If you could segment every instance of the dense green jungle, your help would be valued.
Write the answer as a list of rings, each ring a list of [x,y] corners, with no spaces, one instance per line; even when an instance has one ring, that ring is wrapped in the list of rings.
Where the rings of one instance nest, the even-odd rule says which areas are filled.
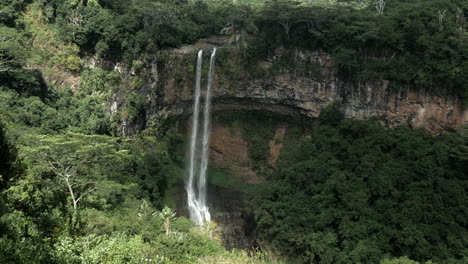
[[[463,0],[80,0],[0,0],[0,263],[94,264],[141,263],[253,263],[304,263],[457,264],[468,263],[468,125],[460,125],[458,129],[437,133],[403,124],[389,128],[378,117],[355,119],[344,114],[344,102],[337,101],[323,108],[317,118],[296,115],[292,117],[262,109],[213,112],[214,124],[224,128],[247,146],[247,161],[242,161],[256,182],[251,184],[231,170],[210,166],[208,170],[208,188],[235,192],[236,197],[242,197],[254,231],[253,243],[247,247],[226,247],[225,225],[214,221],[198,226],[183,211],[186,196],[183,184],[186,177],[189,121],[188,113],[167,117],[161,116],[131,135],[122,134],[122,127],[137,122],[149,102],[136,92],[145,80],[137,74],[148,56],[198,43],[200,39],[222,35],[227,41],[219,46],[220,54],[216,60],[217,70],[242,78],[268,78],[283,71],[316,72],[313,68],[298,68],[286,55],[267,72],[258,63],[274,56],[276,50],[318,50],[329,54],[338,77],[351,83],[376,80],[391,80],[390,89],[401,87],[459,100],[461,111],[468,109],[468,37],[467,28],[468,2]],[[282,147],[273,167],[270,155],[271,145]],[[122,74],[117,67],[104,67],[107,63],[137,70],[135,74]],[[186,66],[195,79],[196,58],[193,53]],[[116,110],[110,106],[116,93],[122,102]],[[221,55],[223,49],[234,50],[235,58]],[[275,133],[278,127],[288,127],[280,138]]]

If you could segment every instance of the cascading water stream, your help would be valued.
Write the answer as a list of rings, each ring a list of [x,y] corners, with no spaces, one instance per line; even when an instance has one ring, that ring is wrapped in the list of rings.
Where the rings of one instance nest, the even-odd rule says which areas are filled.
[[[205,104],[204,115],[204,120],[202,150],[202,157],[198,187],[199,199],[200,203],[203,207],[202,214],[203,212],[205,221],[211,221],[211,217],[206,204],[206,197],[207,193],[206,188],[206,183],[209,152],[210,125],[211,113],[211,96],[212,78],[213,80],[215,62],[216,48],[214,48],[210,60],[210,64]]]
[[[206,181],[207,174],[209,151],[210,127],[211,101],[211,89],[214,72],[216,49],[216,47],[211,54],[205,102],[203,118],[204,123],[201,138],[202,148],[201,153],[198,149],[199,112],[200,106],[201,75],[203,51],[199,50],[197,62],[196,83],[194,101],[192,123],[192,128],[189,159],[189,178],[186,187],[188,199],[188,203],[190,218],[199,225],[203,225],[204,222],[211,221],[211,217],[207,205],[207,179]],[[201,163],[197,174],[196,175],[197,169],[196,162],[201,158]]]
[[[198,208],[198,204],[197,200],[194,186],[195,170],[195,159],[198,128],[199,106],[200,96],[201,78],[202,62],[203,52],[201,49],[198,54],[197,62],[196,79],[196,83],[194,101],[192,123],[192,129],[190,145],[189,164],[189,176],[188,180],[186,184],[186,188],[188,199],[188,206],[189,210],[190,218],[197,223],[199,223],[203,221],[202,217]]]

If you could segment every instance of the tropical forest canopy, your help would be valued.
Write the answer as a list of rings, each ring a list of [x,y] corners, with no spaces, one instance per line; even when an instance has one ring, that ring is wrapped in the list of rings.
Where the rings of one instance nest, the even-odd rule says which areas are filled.
[[[338,103],[326,109],[318,120],[293,122],[285,137],[278,170],[267,169],[266,151],[273,134],[274,117],[260,113],[243,113],[226,117],[227,122],[240,119],[255,171],[267,182],[244,191],[257,224],[258,240],[263,242],[262,252],[228,251],[222,247],[215,223],[202,231],[186,218],[176,216],[172,193],[175,182],[184,180],[184,138],[173,130],[172,120],[157,120],[149,128],[130,138],[119,138],[118,128],[122,121],[135,121],[144,102],[132,92],[125,92],[122,110],[110,116],[108,103],[112,95],[122,87],[123,77],[116,71],[90,66],[93,59],[139,68],[143,59],[161,50],[180,47],[214,35],[228,35],[231,45],[243,51],[238,53],[244,67],[254,67],[259,60],[269,60],[278,49],[320,50],[330,55],[341,78],[354,82],[388,79],[394,86],[421,89],[445,96],[458,96],[468,103],[468,45],[466,29],[468,2],[463,0],[426,0],[349,1],[329,0],[305,1],[273,0],[269,1],[227,0],[0,0],[0,263],[380,263],[384,264],[443,263],[468,263],[468,178],[468,135],[465,128],[455,133],[435,136],[425,131],[406,127],[384,128],[375,120],[360,121],[344,118]]]

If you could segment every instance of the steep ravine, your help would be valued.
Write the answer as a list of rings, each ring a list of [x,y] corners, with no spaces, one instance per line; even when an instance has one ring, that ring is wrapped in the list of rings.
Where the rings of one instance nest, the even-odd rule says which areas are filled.
[[[388,126],[408,125],[412,127],[424,127],[434,133],[454,130],[468,120],[468,111],[461,108],[461,99],[448,94],[438,94],[405,86],[397,86],[386,80],[367,82],[353,82],[340,79],[328,54],[316,51],[285,51],[280,49],[267,61],[259,62],[257,68],[260,74],[249,74],[250,69],[244,69],[237,57],[235,49],[221,47],[219,51],[213,87],[213,111],[228,110],[256,110],[276,112],[282,115],[301,115],[314,118],[318,116],[323,108],[335,101],[342,101],[346,116],[359,119],[364,119],[375,116]],[[144,128],[160,117],[183,115],[187,116],[191,114],[192,97],[194,86],[194,65],[198,48],[210,49],[214,46],[204,40],[194,45],[172,50],[166,50],[147,58],[139,68],[126,69],[120,65],[112,67],[124,76],[124,87],[115,94],[109,104],[109,112],[115,112],[125,107],[125,94],[132,93],[137,95],[142,102],[138,116],[130,120],[124,120],[119,132],[124,136],[129,136]],[[282,58],[292,62],[297,68],[279,66]],[[210,41],[219,44],[220,40]]]
[[[370,82],[352,82],[340,79],[330,57],[325,53],[300,51],[288,52],[279,49],[269,61],[258,62],[259,74],[250,74],[248,69],[244,69],[235,55],[236,51],[230,48],[220,48],[213,85],[213,112],[238,111],[265,111],[283,116],[306,117],[305,120],[314,120],[326,106],[336,101],[341,101],[346,117],[365,119],[376,116],[385,126],[408,125],[412,127],[423,127],[434,133],[453,131],[468,120],[468,111],[462,109],[460,98],[445,94],[437,94],[402,86],[398,87],[385,80]],[[139,68],[126,69],[120,65],[106,65],[122,74],[124,78],[123,87],[114,94],[109,104],[109,110],[112,114],[127,111],[129,93],[138,97],[140,102],[137,108],[136,115],[131,118],[124,118],[119,130],[122,137],[130,136],[158,121],[159,118],[179,116],[184,120],[191,115],[192,109],[195,78],[195,64],[197,51],[201,48],[208,50],[213,47],[213,40],[177,49],[163,51],[145,60]],[[247,248],[258,244],[255,238],[255,224],[251,213],[246,206],[242,192],[233,188],[210,184],[208,197],[213,218],[223,230],[222,237],[227,248]],[[214,120],[212,128],[210,166],[223,170],[231,177],[243,181],[247,184],[260,184],[264,181],[251,166],[252,161],[248,154],[248,143],[242,137],[241,132]],[[275,170],[282,146],[281,139],[287,131],[287,123],[280,123],[273,132],[274,137],[269,141],[268,168]],[[186,205],[186,195],[181,181],[173,197],[177,205],[178,214],[188,216]],[[289,56],[296,68],[287,67],[283,68],[279,65],[285,56]]]
[[[238,248],[250,248],[259,246],[262,242],[256,240],[256,225],[252,209],[248,207],[245,199],[247,190],[265,182],[265,178],[258,174],[254,168],[252,159],[249,154],[249,144],[242,131],[245,124],[240,124],[234,119],[227,121],[216,114],[213,119],[210,148],[209,164],[211,168],[209,172],[208,204],[212,218],[216,223],[218,235],[222,240],[227,249]],[[273,126],[274,130],[274,137],[265,141],[267,161],[264,165],[275,171],[282,146],[282,141],[287,129],[287,123],[275,121]],[[184,183],[181,179],[175,186],[170,198],[175,203],[178,216],[189,216],[186,193]],[[186,138],[188,137],[189,128],[185,127],[176,131]],[[190,125],[190,119],[183,119],[182,121]],[[260,124],[259,128],[266,128]]]

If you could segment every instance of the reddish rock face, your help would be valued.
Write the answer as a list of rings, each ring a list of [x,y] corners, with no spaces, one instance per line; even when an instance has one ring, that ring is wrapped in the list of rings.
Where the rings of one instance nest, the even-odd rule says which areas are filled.
[[[277,164],[283,145],[283,139],[285,135],[287,127],[287,124],[280,124],[276,129],[275,135],[273,139],[269,142],[270,151],[269,162],[270,167],[271,167],[276,170],[279,168],[277,168]]]
[[[256,175],[256,174],[251,168],[251,162],[248,155],[248,143],[243,138],[239,128],[233,128],[228,125],[214,121],[211,128],[210,147],[210,166],[226,170],[231,176],[236,177],[238,181],[245,182],[249,184],[255,184],[264,182],[264,179]]]
[[[254,172],[251,166],[252,162],[249,157],[248,148],[248,143],[243,139],[242,134],[239,128],[234,128],[229,124],[227,124],[214,120],[211,131],[210,148],[210,166],[226,170],[232,177],[236,177],[238,181],[254,184],[263,183],[265,180]],[[276,128],[274,137],[269,141],[268,166],[273,169],[277,170],[277,164],[283,145],[283,139],[287,130],[287,124],[283,123],[279,123]]]
[[[225,168],[229,167],[229,164],[233,165],[241,166],[245,166],[249,164],[248,151],[248,146],[247,142],[243,139],[240,130],[228,127],[216,122],[212,124],[211,135],[210,149],[211,147],[210,163],[214,166],[220,168]]]

